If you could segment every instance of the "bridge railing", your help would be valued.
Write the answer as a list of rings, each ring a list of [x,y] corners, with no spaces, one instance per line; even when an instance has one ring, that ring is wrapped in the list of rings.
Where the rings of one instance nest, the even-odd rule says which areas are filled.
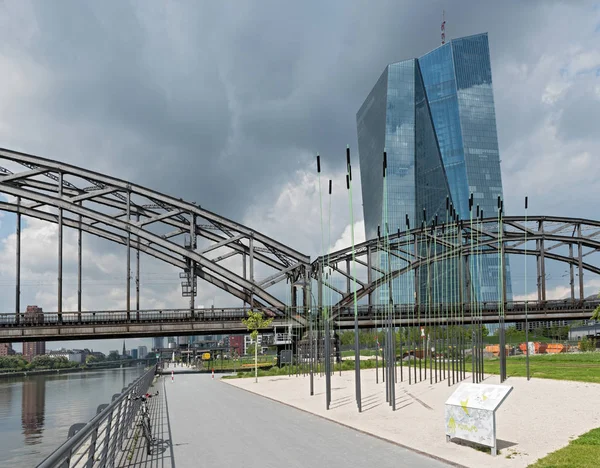
[[[69,430],[68,439],[42,462],[38,466],[38,468],[69,468],[114,466],[115,459],[120,453],[124,439],[130,429],[141,403],[140,400],[133,400],[131,396],[145,394],[153,381],[156,371],[156,366],[153,366],[119,394],[113,395],[111,404],[99,405],[97,415],[86,424],[74,424]]]
[[[361,305],[357,307],[356,313],[358,317],[371,317],[376,314],[382,315],[382,319],[391,311],[395,317],[408,317],[419,314],[423,318],[431,316],[445,316],[448,312],[458,316],[497,315],[502,302],[482,302],[475,305],[468,303],[461,304],[457,303],[453,304],[442,303],[422,304],[417,305],[411,304],[405,304],[395,305],[390,308],[385,305]],[[533,301],[509,301],[504,304],[504,315],[523,312],[527,309],[530,313],[541,312],[548,312],[566,310],[579,310],[592,312],[600,304],[600,300],[580,300],[563,299],[559,300]],[[332,309],[334,318],[343,319],[354,318],[355,311],[352,306]]]
[[[218,309],[170,309],[140,310],[126,311],[122,310],[106,311],[88,311],[74,312],[70,311],[59,314],[55,312],[45,312],[37,314],[16,313],[6,313],[0,314],[0,326],[18,325],[23,326],[38,326],[62,324],[79,324],[117,323],[175,321],[239,321],[247,316],[249,308],[220,308]],[[274,315],[273,311],[265,310],[270,312]]]
[[[248,315],[248,308],[217,308],[211,309],[168,309],[120,311],[98,311],[64,312],[60,315],[54,312],[31,315],[25,314],[6,313],[0,314],[0,327],[6,328],[15,327],[39,327],[61,325],[108,325],[137,323],[172,322],[239,322]],[[459,304],[435,303],[429,304],[401,304],[392,306],[394,318],[429,317],[462,316],[466,317],[483,315],[490,317],[497,315],[501,302],[482,302],[475,305],[469,303]],[[504,314],[509,315],[524,312],[526,307],[530,313],[572,310],[591,312],[600,304],[600,300],[562,300],[530,301],[509,301],[504,304]],[[363,304],[357,306],[356,312],[359,317],[371,318],[375,316],[384,317],[388,312],[388,306]],[[337,320],[346,320],[354,317],[355,311],[353,306],[344,306],[339,308],[333,307],[330,315]],[[290,307],[281,315],[283,311],[277,311],[280,317],[295,315],[305,316],[306,309],[300,306],[294,310]],[[313,311],[317,316],[322,314],[314,307]],[[263,310],[274,314],[273,310]]]

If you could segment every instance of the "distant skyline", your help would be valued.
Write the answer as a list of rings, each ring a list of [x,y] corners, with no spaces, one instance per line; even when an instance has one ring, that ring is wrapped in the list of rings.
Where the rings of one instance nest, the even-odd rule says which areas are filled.
[[[0,2],[0,146],[82,166],[180,197],[250,226],[313,257],[321,253],[319,194],[314,155],[321,153],[322,180],[333,179],[331,242],[335,249],[349,245],[351,233],[345,184],[345,146],[350,144],[354,172],[359,170],[355,114],[386,64],[427,53],[439,45],[442,10],[446,10],[446,40],[487,31],[489,36],[506,212],[523,215],[523,197],[529,196],[529,214],[597,217],[600,141],[597,124],[600,119],[600,2],[548,0],[488,2],[450,0],[377,2],[337,0],[328,3],[252,1],[233,6],[217,2],[84,2],[80,1],[44,2]],[[24,218],[22,233],[22,305],[38,305],[48,311],[56,309],[57,230],[53,225]],[[124,249],[90,236],[84,238],[83,305],[85,309],[124,309],[126,295]],[[142,307],[186,307],[177,270],[142,258]],[[0,311],[14,312],[15,216],[0,211]],[[63,310],[77,309],[76,263],[67,253],[76,251],[76,235],[66,229]],[[46,342],[49,350],[64,347],[92,348],[104,352],[122,347],[122,340]],[[535,289],[535,268],[528,268],[528,291],[523,286],[523,264],[511,261],[515,299]],[[197,304],[227,304],[233,301],[223,292],[200,281]],[[353,179],[356,243],[364,239],[359,173]],[[559,270],[548,277],[548,298],[569,292]],[[600,279],[586,274],[586,296],[600,289]],[[151,347],[149,337],[134,342]]]

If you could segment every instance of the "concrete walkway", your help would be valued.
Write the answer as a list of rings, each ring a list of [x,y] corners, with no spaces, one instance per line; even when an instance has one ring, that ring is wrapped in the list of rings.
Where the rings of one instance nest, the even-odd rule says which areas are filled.
[[[214,467],[243,466],[247,468],[293,468],[322,466],[330,468],[346,468],[356,466],[375,466],[379,468],[418,467],[444,467],[449,465],[412,452],[398,446],[309,414],[269,400],[219,381],[218,375],[213,381],[210,375],[188,374],[178,374],[173,379],[164,377],[175,460],[178,467]]]
[[[496,458],[455,441],[445,442],[444,403],[458,386],[448,387],[447,382],[430,385],[429,380],[410,385],[406,382],[398,383],[396,389],[396,412],[392,411],[385,401],[385,387],[379,374],[380,383],[376,384],[375,369],[360,371],[363,402],[363,412],[359,414],[355,402],[354,371],[336,373],[332,379],[332,405],[328,412],[325,407],[325,378],[317,376],[314,383],[315,396],[309,396],[309,377],[284,376],[262,377],[257,384],[253,378],[223,380],[226,385],[247,390],[291,406],[422,452],[428,453],[461,465],[476,468],[524,468],[538,459],[568,444],[570,440],[600,425],[600,411],[594,403],[600,393],[600,384],[542,379],[510,378],[503,384],[513,386],[513,391],[497,412],[496,420],[499,454]],[[487,376],[486,383],[499,384],[499,376]],[[471,376],[467,373],[467,383]]]

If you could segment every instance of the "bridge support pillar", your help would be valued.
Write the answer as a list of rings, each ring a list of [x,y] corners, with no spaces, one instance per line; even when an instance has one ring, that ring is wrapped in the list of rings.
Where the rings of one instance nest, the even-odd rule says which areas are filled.
[[[573,245],[569,243],[569,257],[571,261],[569,264],[570,282],[570,293],[571,301],[574,302],[575,296],[574,283],[573,254]]]
[[[130,321],[130,300],[131,290],[130,286],[131,280],[131,234],[130,230],[128,228],[127,235],[127,242],[126,247],[127,251],[126,258],[127,265],[126,280],[126,299],[127,321]],[[127,190],[127,204],[126,208],[127,214],[127,223],[130,224],[131,193]]]
[[[57,309],[58,315],[58,322],[62,324],[62,284],[63,262],[63,209],[59,207],[58,214],[58,276],[57,299],[58,305]],[[59,171],[58,192],[59,199],[63,197],[63,173]]]
[[[196,276],[195,261],[190,259],[190,280],[191,284],[190,305],[190,309],[191,317],[194,318],[195,305],[196,285]],[[190,250],[193,251],[196,249],[196,219],[194,213],[190,213]]]
[[[140,248],[139,250],[140,242],[140,238],[139,234],[136,238],[136,276],[135,280],[136,286],[136,318],[139,322],[140,316],[139,317],[140,304]],[[136,216],[136,221],[139,223],[140,216],[138,212]]]
[[[584,273],[582,263],[583,251],[583,247],[581,241],[578,244],[578,265],[579,283],[579,287],[580,299],[582,302],[585,298],[584,291],[584,286],[583,275]],[[581,226],[581,222],[577,226],[577,233],[580,240],[582,237]]]
[[[82,297],[82,231],[81,227],[82,221],[82,217],[80,214],[78,217],[78,277],[77,300],[78,304],[77,308],[78,314],[78,319],[81,323]],[[82,202],[79,204],[82,206]]]
[[[19,211],[17,212],[16,229],[16,277],[15,300],[15,322],[18,324],[20,321],[20,276],[21,254],[21,215]],[[20,206],[20,197],[17,197],[17,206]]]
[[[544,240],[542,236],[539,242],[539,248],[540,254],[539,258],[540,268],[539,266],[541,300],[546,302],[546,285],[545,262],[545,257]],[[540,220],[538,226],[539,232],[543,235],[544,231],[543,221]]]

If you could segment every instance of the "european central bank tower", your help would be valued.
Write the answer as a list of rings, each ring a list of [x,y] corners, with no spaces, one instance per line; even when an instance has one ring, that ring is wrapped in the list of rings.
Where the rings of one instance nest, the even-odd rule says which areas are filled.
[[[384,207],[387,199],[387,222],[390,235],[405,230],[407,215],[412,228],[421,226],[424,209],[429,224],[437,214],[439,222],[446,221],[446,198],[450,200],[461,220],[470,220],[469,199],[472,192],[474,208],[478,204],[487,219],[497,216],[497,199],[503,195],[492,84],[492,77],[487,33],[452,40],[421,57],[390,64],[385,69],[357,113],[357,126],[366,239],[377,238],[379,225],[384,236]],[[479,261],[480,271],[473,283],[478,301],[497,301],[499,297],[499,260],[497,255],[482,255]],[[414,303],[413,273],[395,279],[392,287],[394,303]],[[510,270],[506,263],[506,291],[508,301],[512,298]],[[384,149],[387,153],[386,190],[384,191],[382,170]],[[390,259],[392,269],[403,268],[402,260],[393,255]],[[380,290],[381,302],[387,302],[388,293],[385,287]],[[388,264],[385,254],[381,254],[378,262],[382,268]],[[437,297],[441,303],[448,298]]]

